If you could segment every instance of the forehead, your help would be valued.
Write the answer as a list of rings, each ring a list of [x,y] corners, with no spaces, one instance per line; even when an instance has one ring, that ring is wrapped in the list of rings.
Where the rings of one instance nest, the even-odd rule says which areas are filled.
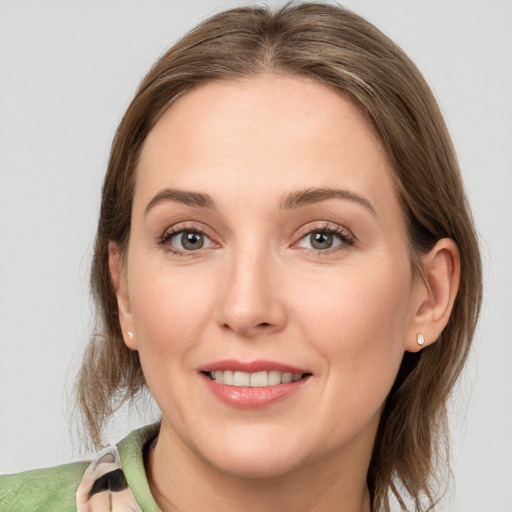
[[[234,193],[238,195],[269,196],[285,191],[315,187],[330,187],[339,186],[372,196],[378,203],[379,189],[394,194],[387,157],[380,141],[360,111],[343,95],[335,89],[311,80],[286,76],[267,75],[238,81],[221,81],[204,84],[181,97],[166,111],[147,137],[142,150],[138,170],[136,196],[146,196],[146,200],[160,188],[170,186],[223,195]]]

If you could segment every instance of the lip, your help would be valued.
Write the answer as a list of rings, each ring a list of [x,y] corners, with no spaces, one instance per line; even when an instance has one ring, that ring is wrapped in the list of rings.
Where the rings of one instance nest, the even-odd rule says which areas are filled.
[[[198,369],[201,372],[210,372],[219,370],[223,371],[227,370],[234,371],[239,371],[248,373],[252,373],[264,371],[279,371],[285,373],[313,373],[309,370],[285,364],[268,360],[257,360],[249,362],[244,362],[232,359],[228,359],[210,363]]]
[[[302,390],[309,381],[311,376],[311,372],[297,367],[272,361],[261,360],[248,362],[232,360],[215,361],[202,367],[199,374],[207,389],[218,399],[231,407],[243,409],[261,409],[291,397]],[[208,372],[213,372],[219,370],[226,370],[252,373],[262,371],[274,371],[308,374],[300,380],[288,383],[283,383],[271,386],[257,387],[245,387],[228,385],[216,383],[208,376]]]

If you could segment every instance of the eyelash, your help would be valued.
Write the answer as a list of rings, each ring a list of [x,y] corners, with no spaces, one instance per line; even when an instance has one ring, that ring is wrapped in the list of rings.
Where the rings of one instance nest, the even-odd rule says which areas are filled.
[[[323,250],[303,248],[305,250],[316,255],[326,256],[335,252],[346,249],[346,247],[351,247],[355,244],[357,239],[355,237],[349,230],[340,226],[328,223],[324,223],[320,226],[309,225],[298,231],[298,241],[293,244],[295,245],[308,236],[310,236],[314,233],[318,233],[335,235],[340,238],[341,243],[334,247]]]
[[[194,251],[183,251],[175,248],[169,243],[171,239],[175,236],[179,234],[186,233],[197,233],[195,234],[203,235],[210,240],[213,245],[216,245],[211,239],[205,232],[206,231],[195,226],[179,225],[168,228],[162,236],[158,238],[158,244],[163,247],[167,251],[171,253],[176,256],[182,257],[191,256],[195,256],[194,252],[201,252],[200,250]]]
[[[329,248],[324,250],[303,248],[302,249],[318,255],[325,255],[342,250],[347,247],[352,247],[356,242],[356,237],[346,229],[339,226],[326,223],[320,226],[307,226],[298,231],[298,240],[292,245],[295,245],[308,236],[310,236],[314,233],[322,233],[336,235],[342,242],[333,248]],[[193,226],[178,225],[167,229],[162,236],[158,238],[158,244],[174,255],[179,256],[195,256],[195,252],[201,252],[199,248],[197,251],[183,251],[175,248],[169,242],[173,237],[181,233],[194,233],[205,236],[214,246],[216,245],[206,233],[203,229]]]

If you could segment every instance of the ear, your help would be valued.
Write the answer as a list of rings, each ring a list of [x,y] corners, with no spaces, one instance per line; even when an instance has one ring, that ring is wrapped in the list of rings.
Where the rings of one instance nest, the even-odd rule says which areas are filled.
[[[414,295],[414,315],[406,338],[405,351],[416,352],[436,341],[447,324],[451,314],[459,286],[460,272],[460,260],[458,248],[454,241],[448,238],[440,239],[431,251],[420,259],[424,274],[417,277],[416,288]],[[424,344],[420,345],[418,341],[418,333],[423,336]]]
[[[120,251],[118,246],[115,242],[110,241],[108,246],[109,264],[109,270],[112,284],[117,300],[119,321],[124,341],[128,348],[133,350],[137,350],[137,345],[133,320],[128,292],[126,273],[122,267],[122,263]]]

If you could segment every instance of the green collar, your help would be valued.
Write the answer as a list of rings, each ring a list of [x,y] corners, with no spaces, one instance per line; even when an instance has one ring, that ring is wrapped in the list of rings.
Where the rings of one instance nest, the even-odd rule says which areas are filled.
[[[119,455],[121,459],[123,472],[136,501],[144,512],[161,512],[151,493],[147,479],[144,466],[144,451],[148,444],[155,439],[159,432],[160,424],[156,423],[134,431],[117,444]]]

